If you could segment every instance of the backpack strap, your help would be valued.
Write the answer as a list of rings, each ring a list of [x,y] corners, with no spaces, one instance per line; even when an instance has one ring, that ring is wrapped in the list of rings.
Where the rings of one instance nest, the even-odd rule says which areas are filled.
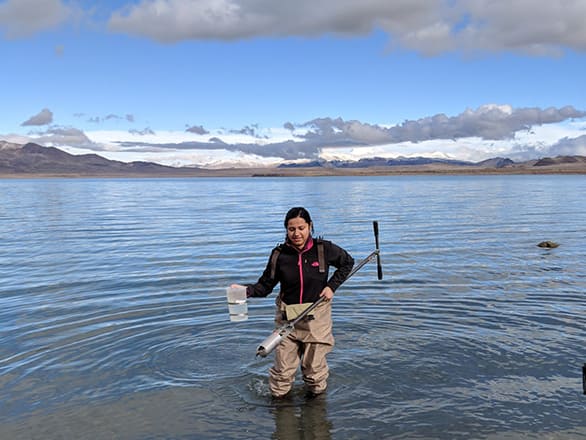
[[[270,265],[271,269],[270,274],[271,279],[275,279],[276,273],[276,271],[277,261],[281,251],[281,245],[278,245],[273,251],[270,258]]]
[[[319,272],[321,273],[325,273],[326,271],[326,266],[325,257],[324,246],[323,241],[319,240],[317,243],[318,260],[319,264]]]

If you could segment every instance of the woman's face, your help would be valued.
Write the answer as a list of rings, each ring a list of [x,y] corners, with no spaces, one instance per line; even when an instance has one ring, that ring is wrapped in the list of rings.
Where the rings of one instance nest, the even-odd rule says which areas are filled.
[[[311,224],[307,223],[304,218],[299,217],[295,217],[297,218],[290,219],[287,224],[287,236],[290,242],[293,246],[299,250],[303,249],[310,235]]]

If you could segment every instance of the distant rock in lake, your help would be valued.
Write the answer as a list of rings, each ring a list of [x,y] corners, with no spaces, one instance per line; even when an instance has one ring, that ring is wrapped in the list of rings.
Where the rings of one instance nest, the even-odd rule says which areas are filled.
[[[537,246],[542,248],[553,249],[551,248],[556,248],[560,245],[558,243],[551,241],[547,240],[549,241],[544,241],[540,242]]]

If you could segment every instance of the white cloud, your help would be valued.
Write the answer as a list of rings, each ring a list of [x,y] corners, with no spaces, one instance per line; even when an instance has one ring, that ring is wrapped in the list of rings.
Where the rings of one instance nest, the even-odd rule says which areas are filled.
[[[583,25],[583,20],[586,15],[586,2],[578,0],[544,0],[538,1],[530,0],[491,1],[479,0],[460,0],[459,5],[469,16],[469,21],[461,32],[461,41],[472,49],[503,50],[516,50],[537,55],[552,54],[558,53],[562,47],[568,47],[581,51],[586,49],[586,30]]]
[[[276,166],[282,163],[282,159],[275,157],[262,157],[257,155],[223,150],[190,150],[186,151],[174,152],[165,153],[161,155],[145,155],[144,160],[157,162],[165,165],[176,166],[196,166],[209,169],[251,167],[269,167]]]
[[[443,2],[436,0],[368,0],[357,2],[353,0],[299,0],[295,2],[276,2],[272,0],[144,0],[137,4],[128,6],[112,14],[109,24],[110,30],[146,36],[159,41],[170,42],[192,39],[230,40],[271,36],[319,36],[333,33],[344,35],[365,35],[378,28],[386,29],[395,37],[407,41],[417,34],[421,38],[437,42],[441,38],[449,38],[450,26],[442,21],[450,13],[442,9]]]
[[[1,140],[11,143],[22,145],[32,141],[31,137],[26,135],[11,133],[7,134],[0,135]]]
[[[64,23],[74,16],[74,10],[70,7],[60,0],[7,0],[0,4],[0,31],[3,31],[8,38],[17,38],[29,36],[41,31],[52,29]]]
[[[268,167],[275,166],[282,163],[282,159],[275,157],[266,157],[234,151],[220,150],[205,150],[201,149],[193,150],[178,150],[162,149],[159,151],[143,151],[123,150],[119,148],[105,145],[103,150],[96,152],[101,156],[111,160],[115,160],[125,162],[142,161],[151,162],[174,167],[193,166],[210,169],[242,167]],[[87,154],[89,150],[75,147],[62,146],[62,150],[74,155]]]
[[[512,0],[505,2],[478,0],[362,0],[299,0],[295,2],[276,2],[272,0],[143,0],[138,3],[128,5],[112,14],[108,26],[113,31],[145,36],[163,42],[172,42],[184,40],[231,40],[262,37],[296,36],[313,37],[331,34],[346,35],[365,35],[379,29],[387,33],[393,46],[400,46],[431,55],[454,50],[484,50],[491,51],[508,50],[542,55],[557,53],[565,47],[581,50],[586,49],[586,29],[583,25],[583,19],[586,15],[586,3],[581,1],[553,0]]]
[[[37,114],[31,117],[27,120],[22,123],[21,126],[38,126],[45,125],[49,124],[53,122],[53,114],[48,108],[44,108]]]

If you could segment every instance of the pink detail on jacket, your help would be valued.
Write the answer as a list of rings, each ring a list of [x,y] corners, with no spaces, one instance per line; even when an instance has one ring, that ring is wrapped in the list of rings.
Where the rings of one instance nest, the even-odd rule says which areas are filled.
[[[302,258],[304,253],[309,250],[313,247],[313,240],[310,236],[305,246],[304,249],[298,252],[298,263],[300,282],[300,297],[299,304],[303,303],[304,283],[302,263]]]

